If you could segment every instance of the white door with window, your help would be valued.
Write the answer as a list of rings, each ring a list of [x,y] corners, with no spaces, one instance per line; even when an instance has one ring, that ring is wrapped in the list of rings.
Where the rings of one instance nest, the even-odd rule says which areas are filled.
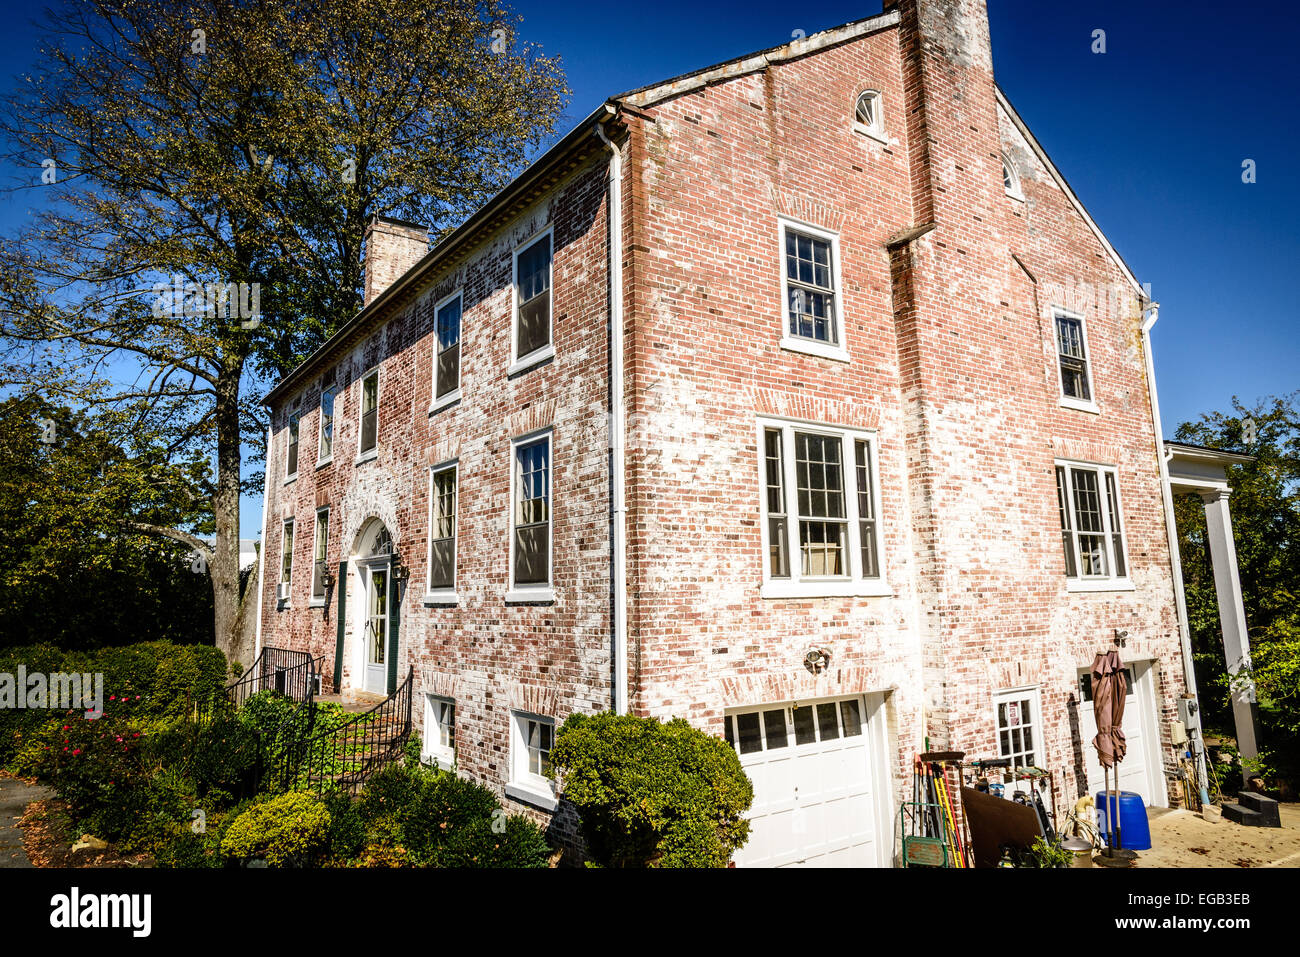
[[[366,601],[362,640],[365,655],[364,664],[363,690],[384,695],[387,685],[387,658],[389,634],[389,621],[388,612],[390,564],[386,559],[379,563],[366,564],[363,569],[366,586]]]
[[[888,814],[882,721],[873,715],[882,701],[876,696],[856,696],[842,699],[778,704],[735,710],[726,716],[726,738],[737,749],[742,765],[754,785],[754,801],[748,816],[751,826],[748,843],[734,856],[738,866],[756,867],[809,866],[885,866],[892,851]]]
[[[1162,769],[1159,765],[1159,747],[1155,724],[1154,701],[1151,691],[1152,672],[1148,662],[1127,665],[1124,670],[1128,689],[1121,725],[1127,745],[1126,756],[1119,764],[1119,790],[1138,793],[1146,805],[1165,806],[1165,794],[1153,785],[1162,779]],[[1105,774],[1092,741],[1098,732],[1091,693],[1090,670],[1079,671],[1079,716],[1080,734],[1089,795],[1094,795],[1105,788]],[[1112,789],[1116,787],[1114,770],[1109,779]]]

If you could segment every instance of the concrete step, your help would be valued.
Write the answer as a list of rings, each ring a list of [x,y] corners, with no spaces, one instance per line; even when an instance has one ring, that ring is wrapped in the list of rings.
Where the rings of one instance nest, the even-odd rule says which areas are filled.
[[[1275,827],[1281,827],[1278,803],[1274,800],[1262,794],[1247,791],[1238,793],[1238,801],[1241,806],[1262,816],[1262,823],[1258,826]]]
[[[1266,826],[1262,814],[1238,804],[1229,803],[1222,806],[1222,815],[1224,819],[1247,826]]]

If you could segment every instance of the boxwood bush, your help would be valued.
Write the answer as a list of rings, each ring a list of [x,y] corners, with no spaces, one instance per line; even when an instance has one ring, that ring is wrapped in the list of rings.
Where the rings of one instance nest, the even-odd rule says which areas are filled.
[[[662,724],[659,720],[607,713],[572,715],[558,731],[550,759],[563,784],[563,797],[577,807],[589,854],[597,864],[614,867],[726,867],[733,853],[748,839],[749,825],[743,816],[753,802],[753,789],[732,746],[677,719]]]
[[[301,866],[314,863],[323,858],[327,850],[330,830],[330,814],[323,802],[310,793],[289,792],[256,802],[236,818],[225,831],[220,847],[224,856],[243,861],[262,859],[270,866]]]

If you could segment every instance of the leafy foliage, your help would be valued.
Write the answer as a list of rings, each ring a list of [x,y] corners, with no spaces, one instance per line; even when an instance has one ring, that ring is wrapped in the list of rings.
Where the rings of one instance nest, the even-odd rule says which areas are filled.
[[[1258,697],[1264,771],[1275,770],[1291,776],[1300,775],[1300,609],[1296,587],[1300,579],[1300,412],[1296,405],[1300,392],[1280,398],[1269,398],[1248,409],[1234,397],[1232,413],[1213,413],[1179,427],[1175,437],[1182,442],[1253,455],[1256,461],[1228,467],[1234,537],[1252,655],[1250,666]],[[1203,508],[1200,499],[1185,497],[1175,502],[1194,661],[1208,728],[1232,731],[1231,699]],[[1247,444],[1249,419],[1254,423],[1255,441]]]
[[[667,722],[627,715],[574,713],[559,730],[550,760],[563,779],[563,796],[578,808],[588,849],[598,863],[614,867],[725,867],[748,837],[749,825],[742,817],[753,801],[753,789],[732,747],[678,719]]]
[[[323,802],[312,795],[299,792],[289,792],[254,803],[233,821],[221,840],[221,851],[226,856],[244,860],[257,858],[264,859],[270,866],[295,866],[313,862],[323,855],[328,845],[330,815]]]

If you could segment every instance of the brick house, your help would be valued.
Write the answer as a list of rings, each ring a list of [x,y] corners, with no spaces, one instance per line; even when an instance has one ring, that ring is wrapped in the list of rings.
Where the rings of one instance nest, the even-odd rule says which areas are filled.
[[[740,863],[890,863],[897,808],[923,743],[1050,768],[1062,803],[1101,786],[1082,674],[1121,635],[1132,681],[1123,787],[1165,805],[1170,722],[1188,686],[1171,563],[1170,524],[1148,334],[1154,314],[1139,285],[995,83],[984,0],[900,0],[879,15],[610,99],[469,220],[432,247],[416,225],[377,219],[366,240],[365,308],[271,392],[259,643],[324,655],[326,686],[384,695],[412,668],[425,749],[572,838],[576,824],[542,772],[554,730],[571,712],[616,709],[687,720],[734,743],[756,787],[753,836]]]

